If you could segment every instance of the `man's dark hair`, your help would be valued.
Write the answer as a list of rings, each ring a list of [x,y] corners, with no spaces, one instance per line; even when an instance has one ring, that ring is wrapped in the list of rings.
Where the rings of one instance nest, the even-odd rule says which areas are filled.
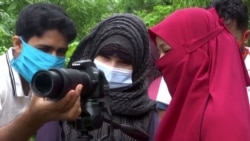
[[[211,4],[209,7],[209,8],[214,7],[219,15],[220,18],[224,18],[225,21],[230,20],[236,20],[237,24],[237,28],[241,30],[246,30],[248,27],[248,9],[246,5],[244,4],[242,0],[212,0]]]
[[[57,30],[66,38],[69,43],[73,41],[75,39],[76,35],[76,28],[73,22],[62,8],[56,5],[48,3],[35,3],[37,4],[32,4],[24,8],[21,12],[16,22],[16,35],[20,36],[26,41],[27,41],[33,36],[42,36],[43,33],[49,30]]]

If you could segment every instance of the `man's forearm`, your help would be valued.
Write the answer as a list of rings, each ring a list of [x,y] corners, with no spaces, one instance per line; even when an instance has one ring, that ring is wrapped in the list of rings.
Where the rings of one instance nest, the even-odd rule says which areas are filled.
[[[19,116],[14,120],[8,124],[4,126],[0,127],[0,141],[27,141],[42,125],[42,123],[39,123],[38,120],[31,118],[34,116],[30,115],[29,111],[25,111],[22,115]]]
[[[82,85],[78,85],[75,89],[76,90],[70,90],[65,97],[60,100],[55,102],[55,101],[44,100],[44,98],[40,98],[35,95],[33,95],[30,104],[27,108],[24,113],[23,113],[7,125],[0,127],[0,141],[26,141],[45,123],[50,121],[59,120],[74,120],[80,115],[81,111],[81,105],[80,96],[82,88]]]

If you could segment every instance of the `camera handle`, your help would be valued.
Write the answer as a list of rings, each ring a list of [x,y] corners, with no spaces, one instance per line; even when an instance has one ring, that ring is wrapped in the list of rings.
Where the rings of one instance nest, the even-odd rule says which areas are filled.
[[[86,101],[80,103],[83,104],[80,106],[85,108],[82,108],[82,112],[81,114],[76,120],[72,121],[68,121],[68,123],[70,126],[72,128],[81,133],[77,138],[76,141],[90,141],[93,137],[88,132],[98,128],[99,128],[102,126],[103,118],[102,114],[103,110],[103,103],[101,100],[93,99],[86,99]]]
[[[77,136],[76,141],[90,141],[93,137],[93,136],[89,134],[89,131],[85,125],[84,125],[86,121],[86,119],[84,119],[85,117],[84,118],[80,117],[74,121],[68,121],[68,123],[71,127],[80,132],[80,134],[81,135]]]
[[[80,131],[81,135],[77,137],[76,141],[90,141],[93,137],[88,133],[94,129],[97,129],[101,127],[103,122],[107,122],[110,126],[109,130],[108,135],[102,138],[101,140],[103,140],[106,138],[113,138],[113,135],[110,136],[110,134],[113,134],[113,129],[118,129],[129,136],[140,141],[147,141],[149,138],[147,134],[139,130],[138,129],[128,125],[118,123],[113,120],[111,110],[110,112],[109,104],[105,102],[101,101],[94,101],[90,99],[88,99],[88,101],[83,103],[86,111],[83,111],[80,117],[78,117],[75,121],[71,122],[73,126],[73,128],[77,130],[78,131]],[[107,113],[107,117],[102,114],[103,111],[102,106],[105,106],[105,109]]]
[[[118,129],[122,131],[122,132],[135,139],[139,141],[147,141],[149,138],[147,134],[131,126],[126,125],[117,123],[113,121],[106,118],[103,118],[103,121],[110,124],[109,131],[108,129],[108,134],[104,137],[101,138],[100,141],[105,140],[105,139],[110,137],[114,138],[113,137],[109,135],[113,133],[113,129],[111,132],[110,129],[110,128],[114,129]],[[93,138],[88,132],[88,130],[83,131],[82,129],[81,134],[81,135],[77,137],[76,141],[89,141]],[[111,140],[114,141],[114,140],[115,139]]]
[[[77,137],[76,141],[90,141],[93,137],[87,132],[89,131],[82,131],[80,136]]]

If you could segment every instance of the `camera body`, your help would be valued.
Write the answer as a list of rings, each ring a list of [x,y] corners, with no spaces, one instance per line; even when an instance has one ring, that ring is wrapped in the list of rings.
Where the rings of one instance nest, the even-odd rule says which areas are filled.
[[[38,96],[42,97],[46,97],[52,100],[58,100],[62,98],[66,95],[68,91],[75,88],[77,84],[82,84],[84,88],[81,95],[86,99],[90,98],[93,99],[98,98],[102,98],[104,97],[106,92],[108,92],[109,88],[105,76],[103,72],[96,68],[95,64],[90,60],[81,60],[73,62],[70,68],[55,68],[47,70],[40,70],[36,72],[32,79],[31,84],[33,90]]]
[[[101,70],[97,69],[94,63],[90,60],[80,60],[72,63],[72,65],[68,68],[57,68],[46,70],[41,70],[35,73],[32,79],[31,86],[36,95],[47,98],[51,100],[59,100],[65,96],[70,89],[75,89],[78,84],[82,84],[83,86],[80,99],[81,99],[81,105],[82,111],[80,115],[76,120],[72,121],[67,121],[68,125],[75,130],[80,131],[81,135],[77,137],[76,141],[90,141],[93,137],[87,132],[89,131],[100,128],[103,122],[109,123],[111,125],[112,129],[119,129],[126,134],[137,140],[145,141],[149,139],[147,134],[131,126],[117,123],[113,120],[112,115],[109,104],[109,86],[104,74]],[[112,131],[108,132],[108,136],[104,136],[101,140],[108,138],[114,132]],[[103,113],[104,111],[108,113],[106,118]]]
[[[80,60],[72,63],[72,65],[68,68],[55,68],[47,70],[41,70],[35,73],[32,79],[31,85],[32,89],[35,93],[37,95],[41,97],[45,97],[51,100],[59,100],[65,96],[69,90],[75,89],[78,84],[82,84],[83,88],[81,94],[81,102],[82,112],[80,116],[74,122],[69,122],[71,126],[77,130],[82,131],[86,131],[95,129],[100,128],[102,124],[102,120],[103,116],[102,113],[104,110],[105,97],[109,94],[109,88],[108,83],[103,72],[96,68],[95,64],[90,60]]]

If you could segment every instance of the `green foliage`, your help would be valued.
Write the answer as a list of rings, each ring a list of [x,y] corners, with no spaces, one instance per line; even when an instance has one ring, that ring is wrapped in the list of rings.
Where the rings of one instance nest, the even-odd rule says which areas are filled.
[[[152,7],[145,8],[145,9],[141,11],[137,11],[136,14],[141,17],[142,17],[145,23],[148,27],[150,27],[158,23],[162,20],[168,15],[174,11],[181,8],[189,7],[193,6],[206,7],[208,4],[210,0],[191,0],[170,0],[171,1],[165,0],[157,0],[159,1],[155,1],[155,3],[151,5]]]
[[[27,141],[35,141],[35,137],[33,136]]]
[[[13,23],[14,23],[12,18],[11,18],[9,14],[7,14],[4,10],[0,9],[0,21],[2,21],[0,25],[0,45],[10,45],[11,43],[9,39],[11,39],[11,37],[13,33],[12,27]]]
[[[4,45],[5,46],[10,47],[12,43],[12,37],[14,34],[15,33],[14,28],[15,22],[18,14],[23,7],[30,3],[32,3],[27,0],[19,0],[21,1],[15,0],[4,0],[0,2],[0,19],[1,23],[0,24],[0,46]]]
[[[122,12],[133,13],[137,15],[143,19],[147,27],[151,27],[160,21],[165,17],[175,10],[181,8],[193,6],[206,7],[211,0],[0,0],[0,48],[1,53],[11,46],[12,42],[12,36],[14,35],[15,31],[14,27],[16,19],[21,9],[25,7],[26,5],[39,2],[48,2],[57,4],[63,7],[72,18],[75,22],[77,29],[78,33],[76,41],[72,45],[77,43],[88,34],[93,27],[94,27],[102,20],[106,17],[114,13],[120,13]],[[250,0],[244,0],[248,5],[250,10]],[[71,48],[70,46],[69,52],[71,52]]]
[[[166,5],[168,0],[119,0],[117,4],[117,8],[118,6],[120,10],[120,12],[135,13],[138,13],[138,11],[152,11],[155,5]]]
[[[147,27],[150,27],[154,25],[162,20],[163,20],[163,18],[175,10],[173,8],[172,6],[164,5],[157,5],[155,6],[154,6],[152,11],[149,13],[145,10],[137,12],[136,14],[141,17],[142,17]]]
[[[113,3],[115,3],[115,0],[73,0],[75,1],[69,0],[63,0],[65,1],[60,1],[58,4],[63,7],[64,7],[67,12],[72,18],[75,21],[77,28],[78,33],[77,40],[81,40],[86,34],[90,32],[91,29],[95,27],[97,23],[98,23],[105,17],[114,12],[111,10],[116,9],[113,7]]]
[[[70,59],[70,58],[72,55],[75,49],[79,43],[78,41],[74,41],[74,42],[70,44],[68,49],[66,53],[66,65],[67,65]]]
[[[6,52],[7,50],[8,49],[4,46],[3,46],[1,47],[0,48],[0,55]]]

